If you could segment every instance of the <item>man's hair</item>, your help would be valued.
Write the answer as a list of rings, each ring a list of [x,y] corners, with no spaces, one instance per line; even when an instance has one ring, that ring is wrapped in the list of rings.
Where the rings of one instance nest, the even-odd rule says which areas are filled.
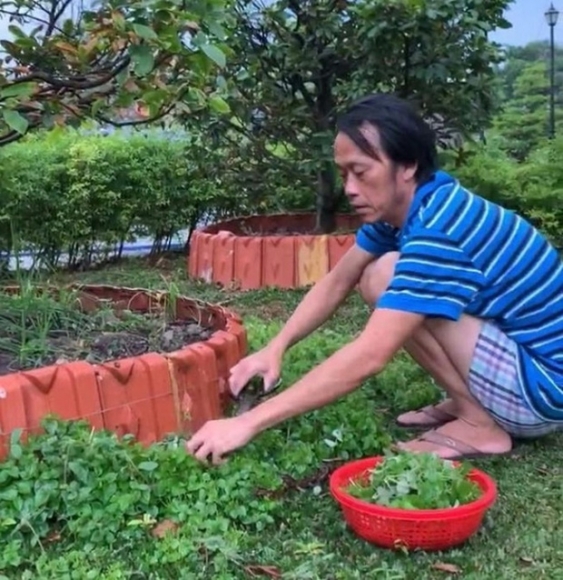
[[[408,165],[417,164],[415,179],[419,184],[427,180],[438,168],[438,160],[435,134],[431,128],[407,101],[392,95],[376,93],[361,98],[351,104],[348,108],[337,120],[337,131],[346,134],[360,150],[370,157],[374,157],[373,147],[360,130],[371,124],[378,132],[383,151],[393,162]]]

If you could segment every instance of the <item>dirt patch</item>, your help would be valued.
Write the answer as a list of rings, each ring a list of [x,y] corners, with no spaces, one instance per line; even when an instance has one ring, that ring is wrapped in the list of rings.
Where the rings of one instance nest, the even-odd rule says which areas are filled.
[[[48,365],[79,360],[98,363],[154,352],[173,352],[193,343],[208,340],[214,329],[194,319],[174,321],[166,311],[154,311],[146,314],[123,310],[116,314],[109,305],[89,313],[83,312],[76,300],[58,302],[48,296],[8,296],[0,293],[0,376],[19,370],[27,370]]]
[[[260,498],[279,499],[285,495],[292,492],[300,492],[307,489],[324,484],[335,469],[345,463],[345,459],[335,458],[334,459],[324,460],[321,466],[310,474],[300,479],[296,479],[292,476],[288,474],[281,474],[282,484],[278,489],[271,489],[259,488],[255,489],[255,495]]]

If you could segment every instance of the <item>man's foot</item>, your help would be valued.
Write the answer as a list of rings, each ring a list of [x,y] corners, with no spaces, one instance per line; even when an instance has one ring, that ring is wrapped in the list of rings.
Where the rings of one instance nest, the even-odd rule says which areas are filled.
[[[489,455],[501,455],[509,453],[512,449],[512,441],[510,436],[499,427],[493,424],[489,426],[475,425],[463,419],[458,419],[448,423],[437,429],[430,430],[414,440],[397,443],[398,449],[414,452],[428,452],[436,454],[444,459],[451,459],[460,460]]]
[[[407,428],[424,429],[436,428],[441,426],[456,419],[457,417],[454,407],[454,403],[451,399],[447,399],[435,405],[429,405],[421,409],[404,413],[398,416],[396,422],[398,426]]]

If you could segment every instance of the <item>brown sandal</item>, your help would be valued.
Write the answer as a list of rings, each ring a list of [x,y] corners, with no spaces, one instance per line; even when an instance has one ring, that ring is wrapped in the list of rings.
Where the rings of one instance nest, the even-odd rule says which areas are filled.
[[[396,423],[399,427],[413,429],[423,429],[423,430],[440,427],[441,426],[458,418],[457,417],[440,409],[433,405],[429,405],[420,409],[416,412],[426,415],[431,420],[421,423],[413,423],[396,420]]]
[[[445,460],[460,461],[470,459],[476,459],[486,457],[490,457],[505,456],[511,454],[513,450],[497,453],[483,452],[468,444],[456,438],[442,434],[435,430],[431,430],[421,435],[417,440],[432,443],[441,447],[445,447],[457,451],[456,455],[448,457],[444,457]]]

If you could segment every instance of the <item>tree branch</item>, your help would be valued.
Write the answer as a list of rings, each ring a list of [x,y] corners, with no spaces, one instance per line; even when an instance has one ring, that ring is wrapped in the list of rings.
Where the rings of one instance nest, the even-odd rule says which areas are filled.
[[[116,121],[99,114],[95,117],[100,121],[111,125],[116,127],[133,126],[155,122],[163,118],[171,112],[174,108],[174,104],[172,104],[165,108],[165,109],[154,115],[145,119],[141,119],[122,121]]]
[[[89,76],[104,74],[101,78],[87,81],[80,81],[75,79],[84,78],[80,76],[63,80],[59,80],[46,73],[39,71],[15,79],[9,84],[13,85],[35,81],[42,81],[56,88],[65,89],[85,90],[97,88],[109,82],[127,67],[130,63],[130,58],[128,55],[123,58],[122,62],[115,65],[113,69],[108,72],[101,70],[92,72]]]

